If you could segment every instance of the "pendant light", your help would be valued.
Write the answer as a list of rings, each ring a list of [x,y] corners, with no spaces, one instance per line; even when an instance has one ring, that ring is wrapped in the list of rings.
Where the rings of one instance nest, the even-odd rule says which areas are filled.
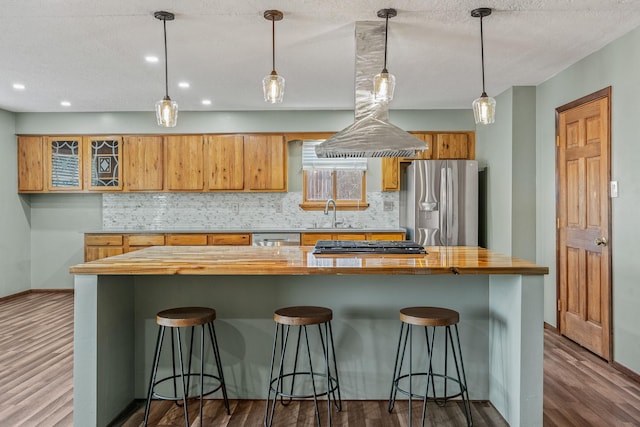
[[[164,98],[156,103],[156,110],[157,122],[159,126],[168,127],[175,127],[177,123],[178,109],[178,104],[170,99],[168,92],[168,73],[167,46],[166,25],[166,21],[174,20],[175,17],[173,13],[162,11],[158,11],[153,14],[155,18],[163,21],[164,35],[165,68],[165,94]]]
[[[482,69],[482,93],[480,97],[473,101],[472,107],[474,112],[475,124],[490,124],[495,122],[495,109],[496,103],[495,99],[487,95],[485,89],[484,55],[483,36],[483,18],[490,15],[492,12],[492,8],[478,8],[471,11],[471,17],[480,18],[481,53]]]
[[[387,51],[388,29],[389,18],[397,16],[397,12],[396,9],[389,8],[387,9],[382,9],[377,12],[377,16],[380,18],[385,18],[385,34],[384,57],[384,63],[382,71],[373,78],[373,97],[376,102],[390,102],[393,98],[395,86],[395,76],[388,72],[386,64],[387,64]]]
[[[275,21],[279,21],[283,19],[283,12],[276,10],[268,10],[264,12],[264,18],[272,22],[272,70],[270,74],[263,78],[264,101],[270,103],[281,103],[283,99],[285,83],[285,79],[277,74],[275,67]]]

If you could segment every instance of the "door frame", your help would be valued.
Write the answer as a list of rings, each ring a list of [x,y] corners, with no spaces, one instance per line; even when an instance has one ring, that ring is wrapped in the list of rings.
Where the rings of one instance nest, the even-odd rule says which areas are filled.
[[[559,219],[559,215],[558,208],[560,200],[560,195],[559,186],[560,182],[559,169],[559,155],[558,157],[560,132],[559,125],[559,120],[560,114],[564,112],[596,100],[604,98],[608,99],[607,117],[608,123],[608,128],[607,137],[609,142],[608,149],[607,182],[611,183],[611,154],[612,150],[611,137],[611,102],[612,86],[607,87],[575,100],[556,108],[555,113],[556,161],[555,167],[556,207],[555,211],[556,223],[556,329],[559,335],[561,328],[561,319],[560,310],[557,304],[560,300],[560,230],[558,225]],[[612,246],[609,244],[608,257],[609,297],[609,355],[608,362],[613,363],[613,286],[612,263]],[[609,191],[606,198],[608,206],[608,236],[612,236],[612,205]]]

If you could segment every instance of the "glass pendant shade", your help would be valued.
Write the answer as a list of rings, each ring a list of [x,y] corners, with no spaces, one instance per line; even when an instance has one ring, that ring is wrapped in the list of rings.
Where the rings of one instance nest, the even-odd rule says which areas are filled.
[[[390,102],[393,98],[395,86],[395,80],[396,80],[394,75],[383,70],[384,71],[374,76],[373,82],[373,97],[376,102]]]
[[[156,110],[157,122],[159,126],[168,127],[175,127],[177,123],[178,111],[178,107],[177,103],[173,101],[167,96],[161,100],[156,103]]]
[[[154,17],[163,22],[164,44],[165,68],[165,94],[164,98],[156,103],[155,108],[156,109],[157,125],[164,127],[175,127],[177,123],[178,111],[178,104],[170,99],[168,92],[168,66],[167,43],[166,21],[174,20],[175,16],[173,13],[164,11],[159,11],[154,13]]]
[[[263,81],[264,101],[270,103],[274,104],[277,103],[281,103],[283,100],[285,85],[285,79],[274,71],[269,75],[264,77]]]
[[[495,122],[495,113],[496,103],[495,99],[487,95],[485,89],[485,78],[484,55],[483,19],[485,17],[491,15],[493,9],[489,8],[478,8],[471,11],[471,17],[480,18],[481,65],[482,69],[482,93],[480,97],[473,101],[472,107],[476,124],[491,124]]]
[[[495,114],[496,102],[494,98],[490,97],[484,92],[480,97],[473,101],[472,107],[473,109],[475,121],[476,124],[491,124],[495,122]]]

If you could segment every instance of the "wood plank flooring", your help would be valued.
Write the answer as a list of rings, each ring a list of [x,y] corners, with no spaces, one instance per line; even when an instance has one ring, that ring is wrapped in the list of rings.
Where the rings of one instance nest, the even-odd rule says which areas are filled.
[[[21,426],[72,426],[73,356],[73,293],[30,293],[0,303],[0,376],[0,426],[16,427]]]
[[[31,293],[0,302],[0,427],[72,427],[73,309],[73,298],[71,293]],[[640,426],[640,384],[616,370],[597,357],[551,331],[545,330],[544,427]],[[398,401],[392,415],[387,412],[387,401],[344,401],[342,413],[333,412],[333,425],[355,427],[407,426],[407,401]],[[208,400],[205,406],[203,426],[258,426],[262,424],[264,413],[264,400],[231,400],[231,416],[226,415],[220,400]],[[286,408],[277,408],[277,426],[300,426],[313,425],[313,406],[311,402],[296,402]],[[444,408],[429,407],[429,426],[465,426],[463,411],[455,402]],[[154,402],[151,425],[164,426],[184,426],[182,409],[169,402]],[[506,426],[496,410],[487,402],[473,402],[474,426]],[[144,413],[141,407],[135,413],[116,425],[139,426]],[[199,426],[197,402],[193,402],[189,407],[192,426]]]

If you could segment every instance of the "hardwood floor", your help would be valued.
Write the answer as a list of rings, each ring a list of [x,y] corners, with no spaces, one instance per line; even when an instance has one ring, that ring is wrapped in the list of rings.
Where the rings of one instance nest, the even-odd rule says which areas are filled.
[[[0,302],[0,397],[0,427],[61,427],[72,426],[73,298],[71,293],[31,293]],[[544,427],[595,426],[640,426],[640,384],[616,370],[597,357],[551,331],[545,330]],[[388,414],[385,401],[344,401],[342,413],[333,412],[333,424],[339,426],[407,426],[406,401],[398,401],[393,414]],[[226,415],[220,400],[208,400],[205,406],[204,425],[215,426],[261,426],[264,413],[264,400],[231,400],[232,416]],[[286,408],[277,408],[278,426],[313,425],[313,407],[311,402],[297,402]],[[456,402],[444,408],[429,407],[429,426],[465,426],[463,412]],[[152,425],[165,426],[183,426],[182,409],[169,402],[154,402],[152,413]],[[474,426],[506,426],[505,422],[490,404],[483,402],[473,402]],[[142,409],[138,409],[135,413],[116,425],[139,426],[143,415]],[[196,401],[189,406],[193,426],[198,426]]]
[[[21,426],[72,426],[73,322],[73,293],[30,293],[0,303],[0,397],[0,426],[16,427]]]

